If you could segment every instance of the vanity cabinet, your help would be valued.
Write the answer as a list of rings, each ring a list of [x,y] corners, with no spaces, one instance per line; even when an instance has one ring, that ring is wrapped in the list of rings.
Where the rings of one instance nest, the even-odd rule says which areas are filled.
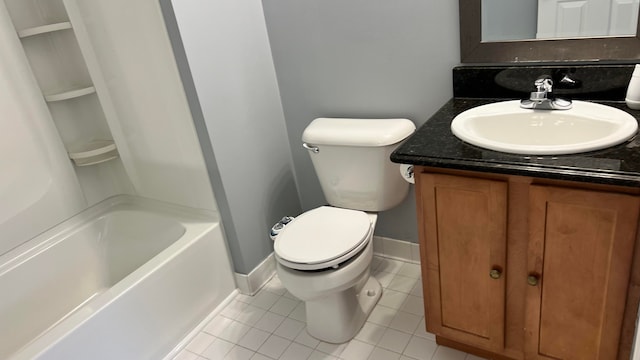
[[[428,315],[427,326],[429,331],[457,341],[497,351],[503,349],[505,284],[503,273],[505,268],[506,252],[507,183],[500,181],[431,174],[422,174],[420,179],[421,193],[421,204],[424,208],[424,238],[428,241],[421,243],[426,250],[422,263],[426,266],[426,279],[429,297],[425,297],[425,310]]]
[[[418,168],[416,186],[427,330],[435,334],[439,343],[496,359],[616,359],[630,350],[620,351],[623,329],[633,326],[638,303],[637,296],[628,296],[640,205],[640,197],[612,188],[554,182],[531,178]]]
[[[530,221],[526,307],[526,359],[615,359],[618,349],[618,341],[623,317],[640,204],[637,196],[622,194],[532,185],[530,189]]]

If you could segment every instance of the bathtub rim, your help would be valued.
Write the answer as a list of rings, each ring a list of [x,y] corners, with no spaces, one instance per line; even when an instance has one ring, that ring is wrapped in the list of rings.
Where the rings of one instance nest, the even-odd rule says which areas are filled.
[[[153,213],[160,213],[164,215],[173,215],[191,225],[196,219],[202,222],[217,223],[221,222],[218,211],[192,208],[135,195],[120,194],[112,196],[93,205],[39,234],[5,253],[0,255],[0,276],[30,259],[39,253],[89,226],[97,219],[115,210],[120,210],[119,207],[130,206],[129,210],[149,210]],[[186,232],[181,235],[185,237]]]

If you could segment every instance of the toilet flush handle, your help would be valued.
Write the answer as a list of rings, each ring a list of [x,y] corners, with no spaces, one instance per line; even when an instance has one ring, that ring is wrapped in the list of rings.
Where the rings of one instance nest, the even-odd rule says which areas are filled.
[[[320,151],[318,147],[314,146],[308,144],[303,142],[303,147],[308,150],[314,153],[319,153],[319,151]]]

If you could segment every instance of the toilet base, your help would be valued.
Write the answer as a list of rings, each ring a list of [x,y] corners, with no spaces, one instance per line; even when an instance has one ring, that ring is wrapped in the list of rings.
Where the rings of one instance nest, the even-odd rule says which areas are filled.
[[[343,343],[352,339],[364,324],[382,294],[382,288],[379,282],[366,271],[366,274],[358,284],[344,291],[315,300],[305,302],[308,334],[315,338],[330,343]]]

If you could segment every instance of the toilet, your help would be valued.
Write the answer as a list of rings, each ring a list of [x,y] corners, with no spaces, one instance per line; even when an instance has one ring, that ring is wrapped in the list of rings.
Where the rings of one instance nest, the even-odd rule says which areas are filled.
[[[401,177],[398,164],[393,164],[389,159],[391,152],[405,139],[415,131],[415,125],[408,119],[365,119],[317,118],[305,130],[302,137],[304,147],[308,150],[314,167],[329,206],[322,206],[308,211],[298,216],[286,225],[275,237],[274,248],[276,271],[284,287],[292,294],[305,302],[308,333],[315,338],[330,343],[343,343],[353,338],[362,326],[380,297],[382,290],[380,283],[369,274],[373,253],[372,240],[377,218],[377,212],[390,209],[401,203],[408,193],[409,184]]]

